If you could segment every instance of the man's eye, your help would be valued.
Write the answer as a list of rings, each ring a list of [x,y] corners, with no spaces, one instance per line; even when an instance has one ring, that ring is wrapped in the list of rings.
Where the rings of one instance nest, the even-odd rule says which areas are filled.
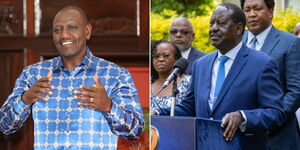
[[[68,26],[68,29],[72,30],[77,28],[77,26]]]
[[[262,8],[255,8],[255,12],[256,11],[262,10]]]
[[[57,34],[62,32],[62,28],[56,28],[53,30],[55,34],[56,32]]]
[[[176,35],[178,31],[176,30],[171,30],[170,33],[171,34],[175,35],[175,33]]]

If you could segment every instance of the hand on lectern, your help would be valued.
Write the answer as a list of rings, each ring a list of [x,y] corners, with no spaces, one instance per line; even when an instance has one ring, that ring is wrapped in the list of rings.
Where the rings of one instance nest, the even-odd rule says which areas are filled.
[[[234,135],[236,131],[239,127],[243,120],[242,114],[239,112],[230,112],[232,113],[227,113],[222,119],[221,127],[224,128],[225,128],[225,130],[223,134],[224,137],[226,141],[231,141],[234,136]]]

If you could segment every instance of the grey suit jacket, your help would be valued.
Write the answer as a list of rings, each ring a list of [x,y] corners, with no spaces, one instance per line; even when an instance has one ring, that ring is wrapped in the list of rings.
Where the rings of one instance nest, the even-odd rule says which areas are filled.
[[[266,53],[277,61],[279,68],[280,80],[282,84],[284,93],[284,99],[285,111],[287,114],[286,122],[282,127],[274,131],[270,131],[270,135],[269,135],[271,147],[272,150],[280,150],[284,149],[293,150],[300,150],[300,134],[297,128],[297,120],[295,114],[296,110],[300,107],[300,39],[290,33],[282,31],[277,29],[272,26],[272,27],[263,44],[261,51]],[[248,32],[246,30],[243,37],[243,42],[246,43],[247,41]]]

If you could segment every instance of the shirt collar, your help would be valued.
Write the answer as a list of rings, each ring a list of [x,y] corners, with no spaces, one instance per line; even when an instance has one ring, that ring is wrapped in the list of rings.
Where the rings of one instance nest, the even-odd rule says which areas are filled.
[[[92,63],[93,65],[93,61],[92,59],[93,55],[90,50],[88,46],[86,49],[86,51],[85,56],[81,63],[76,66],[80,66],[87,67],[87,68],[93,66]],[[61,56],[57,56],[59,57],[54,58],[53,63],[53,71],[57,70],[58,69],[64,67],[64,66]]]
[[[257,41],[259,45],[263,44],[272,27],[272,25],[268,25],[270,26],[268,27],[262,32],[257,35],[256,36]],[[254,34],[253,33],[249,31],[248,34],[247,44],[248,46],[254,37]]]
[[[242,41],[232,49],[228,51],[225,55],[225,56],[229,57],[229,59],[233,61],[235,58],[240,49],[241,49],[242,45]],[[222,55],[223,57],[223,54],[218,51],[218,55],[217,60],[219,60]]]
[[[189,54],[191,50],[191,47],[186,50],[181,52],[183,58],[188,59]]]

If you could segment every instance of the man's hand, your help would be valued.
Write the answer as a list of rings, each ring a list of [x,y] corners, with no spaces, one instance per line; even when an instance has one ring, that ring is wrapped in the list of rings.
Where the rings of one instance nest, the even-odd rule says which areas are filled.
[[[43,94],[51,95],[52,93],[51,89],[54,89],[54,86],[49,84],[49,83],[52,79],[52,72],[51,69],[45,77],[41,78],[32,85],[22,96],[22,100],[23,100],[25,104],[31,104],[40,99],[44,101],[48,100],[44,97],[40,96],[40,93],[45,93]]]
[[[234,136],[234,135],[236,131],[239,127],[240,125],[243,121],[244,120],[241,113],[239,112],[230,112],[232,113],[227,113],[222,119],[221,127],[224,128],[225,128],[225,130],[223,134],[224,137],[226,141],[231,141]]]
[[[76,96],[73,97],[76,99],[80,100],[82,101],[77,104],[80,106],[86,107],[98,110],[104,112],[110,112],[112,104],[112,100],[108,97],[104,86],[99,82],[98,78],[99,77],[95,75],[94,77],[94,81],[96,85],[96,87],[83,85],[80,86],[81,89],[75,91]]]

